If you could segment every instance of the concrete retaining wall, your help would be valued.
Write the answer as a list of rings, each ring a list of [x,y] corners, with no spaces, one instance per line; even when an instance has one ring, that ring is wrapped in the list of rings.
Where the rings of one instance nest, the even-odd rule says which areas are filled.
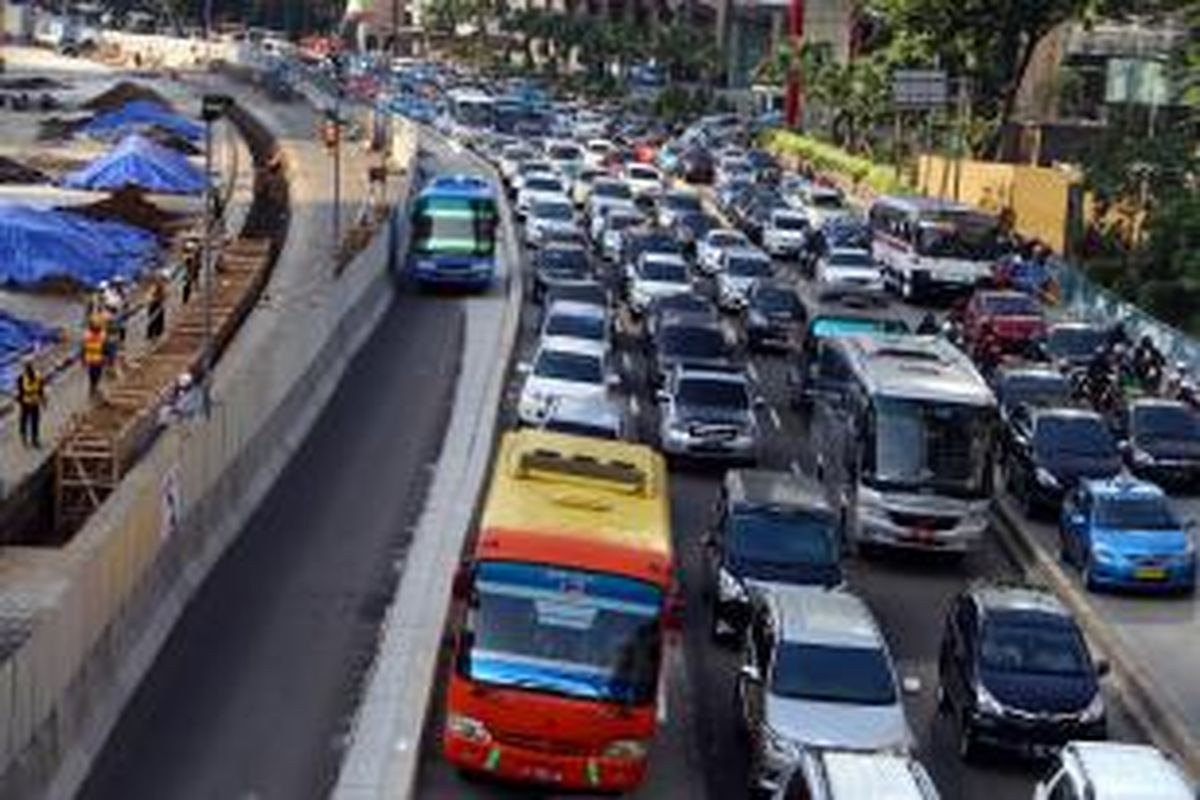
[[[70,796],[83,780],[94,756],[191,595],[246,521],[303,440],[354,355],[382,317],[391,299],[390,253],[403,246],[404,228],[395,226],[375,239],[338,278],[310,288],[303,310],[291,302],[274,309],[267,300],[254,311],[221,360],[215,376],[213,416],[175,423],[66,548],[58,553],[29,552],[29,558],[47,557],[46,569],[36,582],[38,611],[28,637],[0,669],[0,797]],[[266,296],[282,277],[278,268]],[[407,170],[399,191],[407,195]]]

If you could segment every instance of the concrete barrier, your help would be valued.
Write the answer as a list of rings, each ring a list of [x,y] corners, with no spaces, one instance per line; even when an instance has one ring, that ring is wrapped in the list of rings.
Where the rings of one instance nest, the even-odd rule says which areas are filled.
[[[310,288],[304,315],[265,303],[255,310],[222,357],[215,374],[213,415],[174,424],[62,552],[24,551],[15,554],[37,562],[28,597],[31,624],[25,637],[0,664],[0,798],[69,797],[81,784],[95,755],[192,594],[252,513],[303,440],[349,363],[390,304],[389,250],[404,244],[379,234],[340,277]],[[283,276],[278,269],[266,291],[269,297]],[[400,224],[396,234],[403,238],[408,230]],[[398,191],[407,196],[406,176]]]

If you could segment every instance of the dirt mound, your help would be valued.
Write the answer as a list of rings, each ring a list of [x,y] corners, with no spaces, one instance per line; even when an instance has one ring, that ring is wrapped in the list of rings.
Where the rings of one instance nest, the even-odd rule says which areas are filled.
[[[141,100],[153,101],[168,107],[171,105],[158,92],[144,85],[128,81],[123,81],[83,103],[82,108],[99,112],[109,111],[119,108],[132,101]]]
[[[123,222],[142,228],[164,238],[168,236],[186,222],[186,217],[162,209],[145,199],[143,192],[135,188],[127,187],[116,192],[104,199],[89,205],[74,207],[70,210],[95,219]]]
[[[75,119],[52,116],[40,121],[37,135],[38,141],[51,141],[67,139],[74,135],[77,131],[87,123],[87,118],[75,118]]]
[[[48,176],[38,170],[6,157],[0,155],[0,184],[32,184],[48,182]]]

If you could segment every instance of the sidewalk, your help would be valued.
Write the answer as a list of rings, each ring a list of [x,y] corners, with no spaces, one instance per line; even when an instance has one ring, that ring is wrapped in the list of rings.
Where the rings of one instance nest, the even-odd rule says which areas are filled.
[[[48,376],[47,405],[43,411],[41,427],[41,448],[35,450],[24,446],[20,441],[16,408],[9,398],[0,399],[0,498],[5,497],[53,457],[56,446],[76,415],[86,410],[90,402],[84,370],[77,361],[54,374],[47,368],[60,366],[65,357],[76,357],[82,330],[82,303],[76,299],[58,300],[33,293],[22,296],[9,292],[5,304],[20,315],[20,306],[53,306],[53,319],[46,322],[64,328],[70,342],[53,355],[54,363],[42,366]],[[229,201],[226,205],[226,230],[231,233],[240,230],[253,197],[253,172],[251,155],[245,143],[226,122],[218,126],[214,138],[214,164],[223,176],[222,187],[229,187]],[[94,64],[58,57],[41,51],[16,48],[17,55],[30,55],[39,66],[51,56],[65,73],[73,68],[88,72],[87,94],[103,91],[103,87],[130,76]],[[127,337],[123,350],[124,358],[137,358],[150,345],[145,336],[147,318],[144,310],[138,310],[126,320]],[[163,78],[150,81],[140,75],[136,80],[153,84],[166,97],[188,112],[198,107],[198,95],[190,95],[183,85]],[[177,274],[168,287],[166,311],[168,327],[181,302],[182,274]],[[135,307],[141,304],[143,295],[139,290],[130,300]],[[105,74],[106,84],[97,84],[96,72]],[[194,294],[191,302],[198,302],[198,296]]]

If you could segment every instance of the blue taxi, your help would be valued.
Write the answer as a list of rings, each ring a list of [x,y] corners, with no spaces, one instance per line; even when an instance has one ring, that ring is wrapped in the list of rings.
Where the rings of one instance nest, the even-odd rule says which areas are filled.
[[[1064,498],[1060,520],[1060,534],[1063,560],[1079,568],[1082,580],[1088,589],[1145,589],[1192,592],[1195,581],[1195,549],[1191,533],[1192,523],[1182,523],[1172,509],[1163,490],[1153,483],[1126,476],[1112,478],[1084,480]]]

